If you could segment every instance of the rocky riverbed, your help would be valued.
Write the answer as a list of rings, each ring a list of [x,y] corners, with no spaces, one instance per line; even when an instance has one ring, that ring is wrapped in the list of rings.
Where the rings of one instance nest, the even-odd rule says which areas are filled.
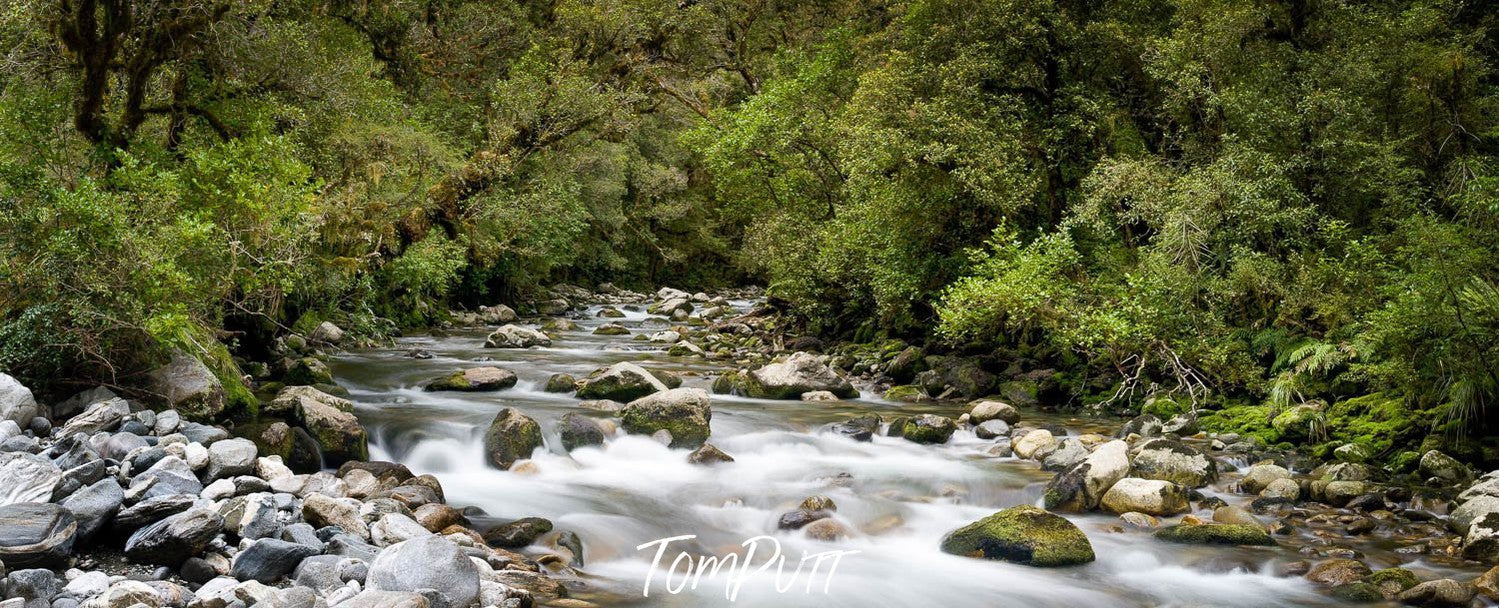
[[[759,606],[1226,605],[1493,605],[1499,589],[1499,472],[1483,474],[1435,451],[1422,455],[1417,474],[1391,475],[1357,449],[1339,449],[1331,463],[1200,429],[1193,418],[1112,420],[1049,411],[1033,370],[988,378],[959,358],[924,357],[907,349],[856,352],[785,335],[753,291],[719,294],[590,292],[573,288],[525,306],[526,318],[504,305],[455,314],[456,326],[379,348],[339,349],[343,331],[329,325],[280,344],[275,376],[259,383],[264,402],[255,421],[213,421],[211,384],[186,363],[175,363],[177,409],[158,411],[100,388],[60,403],[42,404],[10,376],[0,379],[0,560],[5,566],[2,608],[44,606],[458,606],[729,605],[723,576],[674,592],[665,563],[638,547],[659,539],[693,535],[673,546],[695,556],[744,554],[744,540],[768,535],[794,560],[804,553],[847,552],[833,575],[781,592],[771,570],[743,577],[734,604]]]

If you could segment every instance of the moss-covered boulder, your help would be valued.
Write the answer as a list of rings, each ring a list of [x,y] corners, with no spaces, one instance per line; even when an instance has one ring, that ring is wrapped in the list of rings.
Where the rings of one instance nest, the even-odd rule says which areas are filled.
[[[504,408],[494,417],[483,438],[485,453],[488,461],[491,465],[501,469],[507,469],[519,460],[529,458],[535,449],[542,446],[543,442],[540,425],[534,420],[513,408]]]
[[[433,380],[426,385],[424,391],[451,391],[478,392],[497,391],[515,386],[518,380],[516,374],[509,370],[492,366],[484,366],[458,371]]]
[[[913,418],[902,428],[902,436],[909,441],[925,444],[939,444],[947,442],[956,430],[956,423],[947,417],[930,414],[923,414]]]
[[[594,335],[609,336],[629,335],[631,333],[628,328],[617,323],[606,323],[597,327],[593,332]]]
[[[1410,570],[1396,567],[1378,570],[1362,578],[1361,582],[1374,585],[1386,598],[1392,598],[1420,583],[1420,579]]]
[[[710,435],[711,410],[708,392],[695,388],[676,388],[648,395],[629,403],[622,412],[621,426],[627,433],[649,435],[665,429],[671,436],[670,448],[697,448],[704,444]]]
[[[1095,555],[1087,537],[1076,525],[1064,518],[1033,506],[1023,505],[1003,510],[949,533],[941,542],[941,550],[950,554],[999,560],[1014,563],[1043,567],[1077,565],[1094,561]]]
[[[1274,546],[1275,542],[1264,529],[1254,526],[1239,524],[1211,523],[1184,523],[1161,528],[1154,535],[1157,539],[1168,542],[1191,544],[1264,546]]]
[[[745,374],[741,371],[727,371],[715,378],[711,386],[712,392],[716,394],[732,394],[741,395],[745,394],[746,388]]]
[[[814,355],[804,352],[797,352],[782,361],[769,364],[749,372],[746,377],[746,394],[751,397],[769,399],[797,399],[804,393],[814,391],[827,391],[843,398],[858,397],[858,391],[844,378]]]
[[[1039,402],[1039,383],[1033,380],[1023,379],[1016,379],[1001,383],[996,391],[1007,402],[1024,407],[1036,406]]]
[[[959,396],[974,398],[989,394],[997,386],[998,378],[983,368],[977,359],[968,357],[946,356],[932,356],[925,358],[931,373],[922,383],[931,394],[939,394],[946,388],[953,388]]]
[[[180,351],[175,353],[167,364],[149,373],[151,391],[162,396],[169,408],[177,410],[183,417],[196,421],[208,421],[216,417],[225,409],[227,396],[224,385],[206,365],[196,358]],[[24,428],[31,420],[17,422]]]
[[[279,456],[287,467],[296,473],[314,473],[322,469],[321,449],[317,441],[303,428],[292,426],[281,420],[263,419],[253,423],[242,424],[235,427],[234,432],[237,436],[251,440],[256,446],[258,455],[264,457]]]
[[[324,463],[329,466],[338,465],[350,460],[368,460],[367,434],[352,412],[339,409],[336,404],[348,402],[341,399],[326,400],[311,398],[302,398],[297,400],[293,413],[295,421],[316,440],[322,451]]]
[[[1314,438],[1325,437],[1327,425],[1323,406],[1319,403],[1304,403],[1285,410],[1276,416],[1271,423],[1272,427],[1278,431],[1282,440],[1297,443],[1304,442]]]
[[[287,385],[309,385],[330,384],[334,383],[331,371],[325,363],[315,357],[305,357],[291,361],[288,365],[281,381]]]
[[[645,369],[633,363],[621,362],[596,371],[577,383],[577,396],[581,399],[604,399],[624,402],[628,402],[669,388],[662,380]]]
[[[885,373],[893,380],[904,383],[912,381],[918,373],[925,370],[925,364],[923,360],[925,353],[920,347],[908,346],[895,355],[886,366]]]
[[[929,399],[921,387],[914,385],[900,385],[892,387],[885,392],[883,398],[889,401],[913,403]]]
[[[544,387],[544,391],[550,393],[568,393],[576,390],[576,381],[571,375],[564,373],[556,373],[549,377]]]
[[[1218,473],[1216,463],[1212,458],[1193,448],[1180,442],[1167,439],[1153,439],[1143,444],[1132,461],[1133,475],[1137,477],[1174,482],[1188,488],[1202,487],[1217,479]]]

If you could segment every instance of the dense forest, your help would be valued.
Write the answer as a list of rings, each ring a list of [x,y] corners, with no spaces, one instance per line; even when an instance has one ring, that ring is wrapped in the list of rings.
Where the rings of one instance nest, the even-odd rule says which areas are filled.
[[[232,387],[273,338],[330,320],[370,338],[443,322],[451,309],[524,302],[554,284],[703,288],[759,283],[806,330],[854,344],[891,340],[1055,368],[1072,403],[1121,409],[1202,407],[1217,427],[1255,432],[1288,408],[1321,401],[1320,425],[1374,441],[1377,451],[1430,436],[1470,444],[1452,451],[1477,458],[1472,442],[1499,422],[1499,12],[1480,0],[1091,0],[1036,2],[953,0],[623,0],[9,0],[0,16],[0,368],[59,396],[98,383],[126,387],[178,348],[207,361]]]

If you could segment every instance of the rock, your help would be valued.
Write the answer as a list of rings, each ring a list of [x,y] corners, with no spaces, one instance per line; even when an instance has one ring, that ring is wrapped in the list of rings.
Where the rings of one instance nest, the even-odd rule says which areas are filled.
[[[1256,464],[1247,469],[1239,483],[1240,491],[1250,494],[1257,494],[1272,482],[1278,479],[1292,479],[1292,473],[1283,467],[1272,464]]]
[[[777,524],[778,529],[785,530],[798,530],[815,521],[825,518],[830,517],[831,513],[825,510],[819,510],[803,508],[783,513],[779,518]]]
[[[1448,522],[1448,528],[1457,534],[1465,534],[1474,522],[1486,515],[1492,513],[1499,513],[1499,497],[1479,496],[1461,504],[1449,514]]]
[[[1103,495],[1101,506],[1112,513],[1139,512],[1159,516],[1172,515],[1188,511],[1188,502],[1187,489],[1177,484],[1166,481],[1126,477],[1117,482]]]
[[[518,379],[514,372],[502,368],[491,366],[484,366],[462,370],[431,381],[423,389],[427,391],[455,391],[478,392],[496,391],[512,387],[517,383]]]
[[[125,545],[124,553],[133,562],[177,566],[188,558],[201,553],[206,546],[223,528],[224,520],[217,512],[204,508],[194,508],[174,515],[138,530],[130,536]]]
[[[428,503],[415,509],[412,516],[422,527],[431,532],[437,533],[453,525],[465,525],[466,519],[462,512],[445,504],[437,503]]]
[[[630,402],[622,412],[621,427],[628,433],[649,435],[664,430],[671,434],[670,448],[695,448],[704,444],[710,435],[711,409],[707,391],[695,388],[676,388],[652,394]]]
[[[632,332],[626,327],[618,323],[604,323],[597,327],[592,333],[596,335],[609,336],[628,335]]]
[[[972,404],[969,409],[970,423],[979,424],[993,420],[1000,420],[1009,425],[1013,425],[1019,422],[1021,418],[1017,409],[1006,403],[995,400],[980,400]]]
[[[107,524],[119,510],[124,500],[124,492],[118,481],[111,477],[102,479],[84,488],[73,493],[60,503],[72,513],[78,524],[78,538],[85,541],[91,538]]]
[[[1475,595],[1475,591],[1472,585],[1449,579],[1440,579],[1421,583],[1399,594],[1397,598],[1402,604],[1427,607],[1465,607],[1469,605]]]
[[[368,460],[367,433],[353,413],[337,408],[336,402],[320,399],[300,398],[294,411],[296,421],[316,440],[322,452],[324,462],[328,465],[338,465],[351,460]]]
[[[1163,424],[1161,432],[1173,434],[1180,436],[1189,436],[1198,433],[1200,429],[1198,421],[1195,415],[1189,413],[1175,416]]]
[[[274,583],[292,572],[304,559],[317,554],[317,549],[303,545],[272,538],[260,538],[238,554],[234,559],[230,575],[241,581],[254,580],[267,584]]]
[[[166,365],[150,372],[149,377],[152,392],[162,396],[168,408],[176,411],[190,420],[205,421],[216,418],[224,409],[226,402],[226,393],[222,384],[209,368],[195,357],[178,350]]]
[[[171,515],[185,511],[195,503],[195,497],[188,495],[174,494],[154,497],[139,502],[127,508],[121,509],[116,515],[113,521],[113,527],[117,530],[129,532],[161,520]]]
[[[434,608],[465,608],[475,603],[479,592],[479,572],[475,565],[456,543],[442,537],[431,535],[388,546],[370,565],[366,579],[370,590],[418,592],[433,590]]]
[[[69,581],[63,589],[63,592],[79,598],[87,598],[104,594],[108,589],[111,580],[108,575],[100,571],[89,571],[81,574]]]
[[[24,427],[30,424],[31,420],[40,414],[40,408],[30,389],[23,385],[15,378],[8,374],[0,373],[0,420],[9,420],[14,422],[20,427]]]
[[[986,421],[977,425],[974,429],[975,436],[981,439],[992,439],[1000,437],[1007,437],[1011,430],[1008,424],[1001,420],[996,419]]]
[[[507,324],[502,326],[489,335],[484,346],[488,348],[527,348],[535,346],[551,346],[552,342],[550,338],[538,330],[523,326],[512,324]]]
[[[999,560],[1035,566],[1064,566],[1092,562],[1095,558],[1093,550],[1085,534],[1068,520],[1035,507],[1022,505],[1005,509],[948,534],[941,543],[941,550],[950,554]]]
[[[21,452],[0,453],[0,506],[21,503],[49,502],[63,477],[63,473],[58,467],[45,457]]]
[[[1499,512],[1490,512],[1474,520],[1464,537],[1462,548],[1462,554],[1464,558],[1482,562],[1488,564],[1499,562]]]
[[[692,464],[701,465],[709,465],[728,462],[733,462],[734,458],[713,445],[705,443],[700,447],[693,451],[688,457],[688,462]]]
[[[1300,486],[1293,479],[1287,478],[1279,478],[1272,481],[1263,489],[1258,493],[1262,498],[1279,499],[1294,501],[1298,499],[1300,494]]]
[[[513,408],[503,408],[493,419],[484,436],[484,446],[488,461],[491,465],[501,469],[507,469],[517,461],[529,458],[534,450],[542,446],[543,442],[540,426],[536,421]]]
[[[337,499],[320,494],[310,494],[304,500],[302,510],[304,518],[311,524],[318,527],[335,526],[347,533],[366,540],[371,537],[367,525],[359,514],[359,501],[351,499]]]
[[[959,397],[974,398],[989,394],[997,383],[997,378],[991,373],[983,369],[977,358],[952,356],[929,356],[924,361],[930,369],[916,376],[916,383],[921,385],[931,394],[940,394],[950,387]]]
[[[47,567],[60,565],[70,556],[77,537],[78,525],[73,515],[65,507],[48,503],[27,502],[0,506],[0,563],[7,567]]]
[[[1380,588],[1375,585],[1364,582],[1356,582],[1339,585],[1331,589],[1329,593],[1334,597],[1348,602],[1359,603],[1370,603],[1382,601],[1385,597]]]
[[[912,418],[902,429],[902,435],[906,440],[923,444],[938,444],[947,442],[956,430],[956,423],[947,417],[930,414],[922,414]]]
[[[1357,560],[1342,558],[1336,558],[1316,563],[1304,577],[1308,580],[1318,583],[1335,586],[1359,581],[1372,573],[1368,566]]]
[[[843,398],[853,398],[858,396],[858,391],[844,378],[812,354],[798,351],[783,361],[766,365],[747,373],[745,379],[745,391],[749,397],[771,399],[798,399],[804,393],[815,391],[826,391]]]
[[[383,514],[370,528],[371,539],[376,545],[387,546],[413,539],[431,535],[427,529],[410,517],[401,512],[389,512]]]
[[[1431,450],[1424,453],[1419,462],[1419,472],[1424,477],[1437,479],[1445,483],[1460,484],[1472,481],[1473,475],[1466,465],[1436,450]]]
[[[1047,486],[1043,494],[1044,503],[1048,509],[1071,511],[1085,511],[1097,508],[1103,497],[1114,484],[1128,475],[1130,467],[1127,455],[1128,444],[1121,440],[1114,440],[1101,445],[1082,461],[1054,478]]]
[[[141,498],[150,498],[175,494],[198,495],[204,488],[189,464],[175,456],[166,456],[144,471],[132,478],[128,495],[137,496]]]
[[[315,357],[304,357],[294,360],[288,360],[283,363],[286,369],[281,380],[288,385],[310,386],[333,385],[334,381],[331,371],[323,361]]]
[[[898,383],[909,383],[919,371],[923,371],[924,365],[923,361],[925,354],[921,348],[914,346],[908,346],[897,354],[886,366],[885,373]]]
[[[369,589],[357,593],[352,597],[337,604],[337,608],[432,608],[431,604],[427,598],[422,595],[410,592],[384,591]]]
[[[1042,469],[1050,471],[1064,471],[1079,463],[1089,455],[1088,449],[1082,441],[1076,438],[1068,438],[1059,442],[1057,449],[1053,450],[1042,459]]]
[[[105,608],[137,608],[144,606],[151,608],[158,608],[164,605],[164,599],[160,593],[150,585],[140,581],[127,579],[111,584],[106,592],[98,598],[98,606]]]
[[[1134,435],[1147,438],[1159,436],[1163,430],[1163,424],[1156,416],[1149,414],[1143,414],[1130,420],[1124,425],[1116,436],[1122,439]]]
[[[569,393],[576,390],[576,380],[570,375],[563,373],[557,373],[549,377],[544,387],[544,391],[550,393]]]
[[[483,537],[486,543],[492,546],[504,548],[522,548],[535,542],[538,537],[549,532],[554,528],[552,522],[546,519],[537,517],[527,517],[494,526],[484,532]]]
[[[486,324],[497,325],[515,322],[520,319],[517,314],[512,308],[503,304],[497,304],[492,306],[481,306],[479,309],[479,316]]]
[[[1218,472],[1215,461],[1197,450],[1180,442],[1166,439],[1154,439],[1143,444],[1134,458],[1132,465],[1132,475],[1143,478],[1170,481],[1189,488],[1202,487],[1217,479]]]
[[[1374,572],[1360,580],[1375,585],[1384,597],[1391,598],[1421,582],[1412,571],[1402,568],[1387,568]]]
[[[831,542],[851,537],[852,533],[849,528],[835,519],[830,517],[817,520],[804,527],[803,531],[809,538],[825,542]]]
[[[1057,447],[1058,442],[1051,432],[1045,429],[1037,429],[1027,433],[1013,442],[1013,449],[1016,456],[1025,459],[1032,459],[1043,458]]]
[[[831,402],[838,401],[839,397],[831,392],[827,391],[812,391],[801,394],[800,400],[807,402]]]
[[[605,433],[599,422],[593,418],[577,412],[570,412],[562,417],[558,425],[558,432],[564,449],[570,451],[582,447],[602,445],[605,439]]]
[[[1213,512],[1212,520],[1218,523],[1248,525],[1248,526],[1259,527],[1264,524],[1247,511],[1241,507],[1230,505],[1217,507]]]
[[[1360,444],[1349,443],[1341,446],[1335,449],[1333,453],[1336,459],[1341,462],[1356,463],[1363,463],[1373,456],[1369,448]]]
[[[1271,426],[1280,432],[1281,440],[1298,443],[1310,440],[1318,435],[1325,424],[1325,416],[1323,412],[1323,406],[1319,403],[1304,403],[1284,410],[1271,421]]]
[[[209,480],[215,480],[240,475],[247,475],[253,473],[258,450],[254,442],[243,438],[219,441],[209,447],[209,463],[204,477]]]
[[[1479,594],[1481,594],[1490,601],[1499,601],[1499,566],[1495,566],[1479,576],[1472,583]]]
[[[85,411],[71,419],[61,428],[60,436],[67,437],[77,433],[89,435],[102,431],[113,430],[130,414],[130,406],[124,399],[116,398],[95,403],[87,407]]]
[[[581,399],[597,399],[627,402],[658,392],[668,390],[667,385],[650,372],[633,363],[621,362],[593,372],[590,376],[578,382],[576,396]]]
[[[322,449],[318,442],[302,427],[293,427],[282,421],[276,420],[236,425],[235,433],[253,442],[260,456],[278,456],[293,473],[313,473],[322,470]]]
[[[345,337],[345,331],[333,323],[328,321],[322,321],[311,333],[308,338],[314,342],[336,346],[342,343]]]
[[[1189,544],[1270,546],[1276,543],[1263,528],[1239,524],[1217,523],[1181,523],[1163,528],[1154,534],[1155,538],[1162,541]]]

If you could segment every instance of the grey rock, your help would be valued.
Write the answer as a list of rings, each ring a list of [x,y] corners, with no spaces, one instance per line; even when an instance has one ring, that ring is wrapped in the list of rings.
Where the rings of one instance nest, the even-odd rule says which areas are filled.
[[[175,456],[167,456],[146,470],[131,478],[130,492],[142,498],[179,494],[197,495],[203,491],[203,486],[190,466],[183,460]]]
[[[577,412],[571,412],[564,415],[559,422],[558,431],[564,449],[570,451],[580,447],[602,445],[605,439],[605,433],[598,421],[593,418]]]
[[[704,444],[710,435],[711,409],[707,391],[696,388],[677,388],[651,394],[631,402],[622,412],[621,427],[628,433],[648,435],[664,430],[671,434],[670,446],[676,448],[696,448]]]
[[[99,402],[116,398],[118,395],[106,387],[98,386],[78,393],[65,400],[54,405],[52,409],[52,415],[59,420],[70,418],[83,411],[89,406]]]
[[[64,436],[70,436],[76,433],[92,434],[96,432],[114,430],[130,413],[130,406],[124,399],[115,398],[93,404],[87,407],[83,413],[76,416],[71,419],[61,427],[60,434]]]
[[[796,352],[783,361],[766,365],[751,371],[746,375],[746,392],[750,397],[776,399],[798,399],[804,393],[815,391],[827,391],[843,398],[858,397],[858,391],[844,378],[814,355],[804,352]]]
[[[275,582],[294,571],[303,560],[317,554],[316,550],[307,546],[271,538],[262,538],[255,541],[235,557],[230,574],[239,581],[254,580],[267,584]]]
[[[590,400],[609,400],[627,402],[658,392],[668,390],[668,386],[659,378],[639,365],[627,362],[621,362],[596,371],[578,382],[576,396],[581,399]]]
[[[63,562],[71,554],[77,535],[78,525],[72,514],[65,508],[57,504],[28,502],[0,506],[0,562],[9,567],[37,567],[54,566]]]
[[[1217,479],[1218,473],[1216,463],[1212,458],[1191,447],[1180,442],[1167,439],[1154,439],[1143,444],[1133,460],[1133,475],[1137,477],[1170,481],[1191,488],[1202,487]]]
[[[528,348],[534,346],[550,346],[552,342],[550,338],[543,333],[535,329],[515,324],[507,324],[502,326],[489,335],[484,346],[488,348]]]
[[[22,569],[11,571],[5,578],[5,586],[9,596],[30,600],[36,599],[49,600],[60,591],[57,578],[51,570],[37,568],[35,569]]]
[[[370,565],[367,581],[370,590],[415,592],[426,589],[436,589],[439,601],[434,608],[461,608],[473,604],[478,596],[478,569],[457,544],[442,537],[430,535],[402,542],[386,548]]]
[[[31,391],[15,378],[5,373],[0,373],[0,419],[13,421],[19,426],[23,427],[29,424],[32,419],[40,414],[40,409]]]
[[[192,508],[140,529],[131,535],[126,543],[124,551],[127,558],[134,562],[177,566],[188,558],[201,553],[211,540],[222,530],[224,519],[217,512],[203,508]]]
[[[0,505],[5,505],[30,502],[49,502],[62,478],[62,471],[47,458],[33,454],[12,452],[0,454]]]
[[[219,380],[210,369],[195,357],[179,351],[175,353],[169,364],[152,371],[149,375],[152,391],[162,396],[167,406],[190,420],[211,420],[224,410],[226,399],[226,392]]]
[[[209,446],[209,463],[205,474],[207,480],[212,480],[239,475],[253,474],[257,450],[256,444],[248,439],[237,438],[219,441]]]
[[[126,532],[135,530],[191,508],[196,503],[196,497],[192,495],[178,494],[158,496],[146,499],[119,511],[114,517],[113,524],[115,528]]]
[[[73,514],[78,524],[78,537],[82,540],[88,540],[101,530],[118,512],[124,500],[123,488],[113,477],[100,480],[68,496],[61,504]]]

